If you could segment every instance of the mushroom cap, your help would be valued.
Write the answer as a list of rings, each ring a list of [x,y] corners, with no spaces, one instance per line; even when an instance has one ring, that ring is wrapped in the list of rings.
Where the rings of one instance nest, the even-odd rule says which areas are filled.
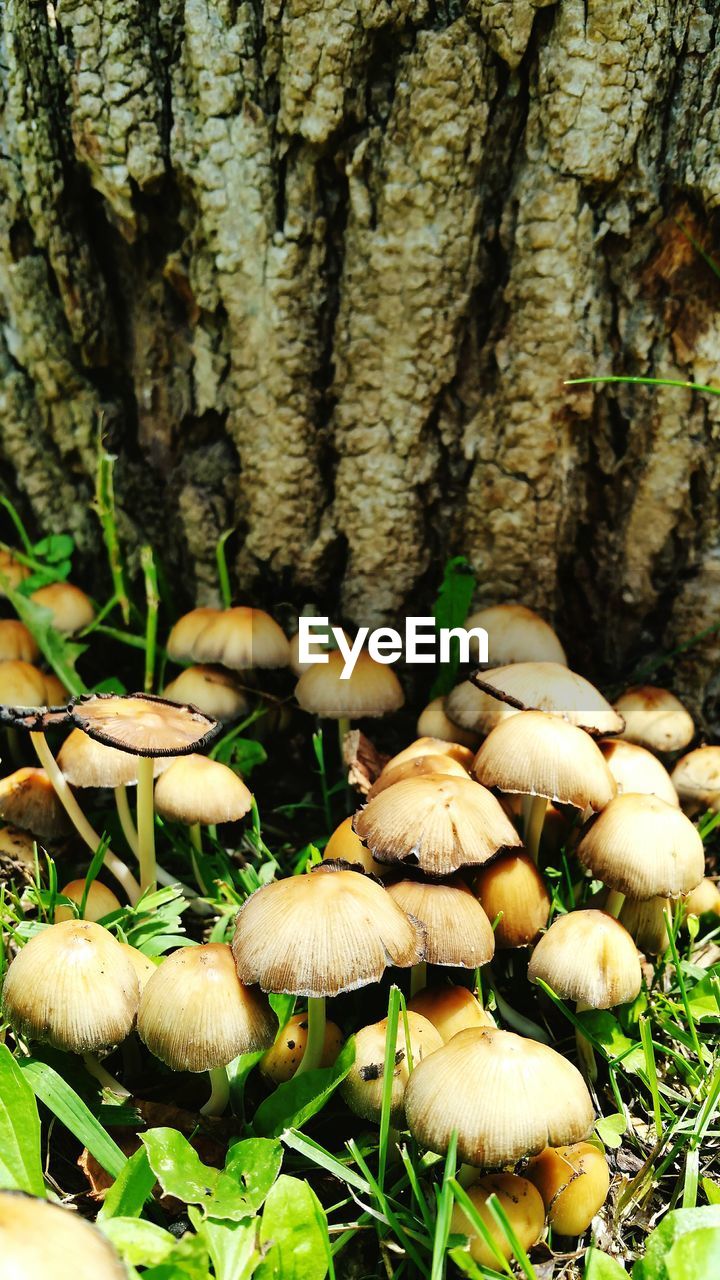
[[[83,590],[67,582],[55,582],[40,588],[32,593],[30,598],[37,604],[50,611],[53,627],[62,634],[74,635],[91,624],[95,616],[93,603]]]
[[[421,756],[433,755],[446,757],[461,765],[466,774],[470,769],[475,753],[467,747],[454,741],[448,741],[428,736],[424,736],[417,739],[388,760],[384,768],[389,769]]]
[[[624,726],[623,718],[591,683],[578,674],[559,664],[550,662],[523,662],[499,667],[473,674],[471,678],[479,689],[519,710],[541,710],[597,735],[609,735],[621,732]]]
[[[315,665],[315,662],[301,663],[299,659],[299,631],[289,640],[290,658],[289,665],[294,674],[298,677]],[[312,653],[330,652],[337,648],[333,637],[327,644],[314,637],[311,644]],[[340,628],[346,643],[352,644],[351,638],[344,628]]]
[[[290,993],[310,997],[333,996],[380,980],[388,964],[406,968],[425,959],[423,926],[408,917],[381,886],[365,875],[324,863],[311,873],[271,883],[255,891],[239,910],[232,947],[240,980],[259,984],[265,991]]]
[[[57,707],[65,705],[68,701],[70,696],[69,692],[63,683],[53,672],[43,673],[45,688],[45,705],[49,707]]]
[[[480,689],[468,679],[459,682],[445,698],[445,707],[448,717],[476,737],[486,736],[499,722],[517,714],[517,709]]]
[[[374,661],[367,652],[362,651],[348,680],[340,678],[346,661],[338,650],[328,653],[328,663],[311,665],[301,676],[296,686],[295,695],[300,706],[305,710],[324,718],[334,719],[347,718],[352,720],[380,716],[398,709],[404,703],[404,695],[399,680],[391,667]]]
[[[425,873],[437,877],[450,876],[462,866],[484,864],[504,848],[519,846],[521,842],[519,835],[492,794],[470,778],[458,778],[445,775],[428,775],[399,782],[379,794],[354,816],[354,830],[379,862],[415,864]]]
[[[407,914],[420,921],[426,928],[426,961],[431,964],[469,968],[482,966],[491,960],[495,949],[493,931],[489,920],[479,902],[461,881],[450,884],[430,884],[416,880],[403,880],[388,886],[387,892]]]
[[[57,756],[57,764],[72,787],[87,788],[112,788],[137,784],[138,757],[117,748],[105,745],[86,734],[83,730],[76,728],[68,735]],[[155,760],[153,773],[157,776],[170,763],[166,758]]]
[[[30,707],[41,707],[45,705],[46,689],[44,677],[39,670],[24,660],[15,659],[0,662],[0,704],[9,706]]]
[[[153,695],[136,693],[127,695],[101,694],[85,695],[75,699],[71,705],[72,721],[94,740],[134,755],[147,757],[176,756],[187,754],[207,744],[217,734],[219,723],[195,709],[175,704]]]
[[[23,767],[0,780],[0,816],[6,821],[45,839],[55,839],[68,833],[71,828],[66,814],[49,779],[42,768]]]
[[[717,812],[720,808],[720,746],[704,745],[686,754],[676,764],[670,777],[679,797],[682,807],[690,813],[694,813],[708,809]]]
[[[460,986],[436,986],[424,988],[409,1000],[407,1006],[408,1010],[421,1014],[433,1024],[445,1043],[461,1030],[471,1027],[494,1026],[492,1020],[475,997],[467,988]]]
[[[46,1042],[59,1049],[77,1053],[92,1052],[122,1042],[133,1028],[139,997],[138,980],[133,966],[112,934],[98,924],[85,920],[69,920],[48,927],[33,937],[16,956],[9,967],[2,992],[2,1005],[5,1016],[26,1039]]]
[[[5,581],[13,589],[18,587],[30,574],[30,569],[19,561],[10,551],[0,549],[0,597],[5,596]]]
[[[611,916],[600,910],[582,909],[558,916],[534,949],[528,969],[529,981],[544,980],[560,998],[583,1002],[594,1009],[606,1009],[633,1001],[641,989],[642,975],[636,945],[626,928]]]
[[[591,1133],[594,1118],[591,1099],[580,1071],[553,1049],[510,1032],[472,1027],[459,1033],[414,1069],[405,1091],[405,1111],[410,1132],[423,1147],[443,1155],[447,1152],[453,1130],[458,1130],[458,1159],[481,1168],[502,1168],[540,1151],[547,1146],[579,1141]]]
[[[119,943],[124,953],[129,960],[136,974],[141,994],[145,986],[158,967],[150,958],[138,949],[127,943]]]
[[[204,606],[193,609],[179,618],[172,628],[167,641],[167,651],[170,658],[175,662],[179,662],[192,660],[195,642],[201,631],[220,616],[222,611],[216,608]]]
[[[659,896],[640,901],[625,897],[620,913],[619,920],[632,936],[640,950],[651,955],[660,955],[665,952],[669,944],[665,916],[667,910],[672,921],[673,907],[669,898]]]
[[[709,913],[720,915],[720,891],[716,882],[706,877],[690,892],[685,901],[684,906],[686,915],[692,913],[699,916]]]
[[[0,1191],[0,1275],[4,1280],[75,1280],[127,1280],[127,1271],[109,1241],[101,1232],[78,1213],[45,1200],[13,1191]]]
[[[544,880],[532,859],[523,849],[503,854],[478,872],[474,880],[474,889],[490,921],[493,922],[500,916],[494,930],[495,945],[497,949],[510,949],[531,945],[546,924],[550,910],[550,898]]]
[[[285,1025],[272,1046],[266,1052],[258,1065],[262,1074],[276,1085],[287,1081],[295,1075],[306,1051],[308,1035],[308,1012],[301,1012],[292,1016]],[[339,1027],[330,1020],[326,1020],[324,1032],[323,1046],[319,1063],[319,1067],[329,1067],[334,1064],[342,1048],[343,1036]]]
[[[151,1052],[175,1071],[202,1072],[226,1065],[238,1055],[270,1048],[278,1031],[277,1020],[264,993],[242,985],[238,977],[230,948],[222,942],[184,948],[169,955],[156,969],[143,989],[138,1014],[138,1033]]]
[[[464,728],[449,717],[445,709],[445,699],[440,696],[431,701],[423,710],[418,718],[416,729],[419,737],[427,736],[453,743],[459,743],[471,749],[476,748],[478,741],[478,733]]]
[[[609,1190],[610,1174],[604,1153],[590,1143],[582,1142],[558,1148],[547,1148],[531,1161],[526,1171],[527,1177],[540,1192],[550,1224],[559,1235],[579,1236],[586,1230],[605,1201]]]
[[[185,705],[192,705],[207,715],[225,723],[233,720],[247,712],[249,705],[246,695],[236,686],[231,673],[218,667],[195,665],[187,668],[165,687],[163,694],[165,699]]]
[[[367,801],[373,800],[374,796],[406,779],[431,775],[453,776],[467,778],[469,771],[449,755],[436,755],[430,754],[414,756],[399,763],[386,765],[367,793]]]
[[[621,738],[612,738],[599,741],[600,749],[616,782],[619,793],[654,794],[676,808],[679,804],[678,797],[669,774],[657,757],[644,748]]]
[[[388,874],[390,868],[377,862],[361,842],[352,827],[353,820],[352,815],[345,818],[332,833],[323,853],[323,861],[341,861],[353,865],[360,865],[365,872],[380,878]]]
[[[545,797],[556,802],[571,804],[583,810],[589,804],[594,810],[602,809],[616,793],[616,784],[599,748],[586,732],[556,717],[540,711],[528,711],[503,721],[494,728],[479,749],[472,766],[472,774],[486,787],[495,787],[503,791]]]
[[[238,606],[223,611],[200,630],[195,639],[192,650],[193,658],[202,663],[216,663],[234,670],[246,670],[252,668],[275,668],[287,666],[290,660],[290,650],[287,638],[277,622],[265,611],[245,606]]]
[[[96,879],[90,884],[85,905],[84,919],[96,922],[121,909],[121,904],[114,892],[100,881]],[[85,879],[76,879],[66,884],[60,891],[61,895],[80,906],[85,892]],[[55,923],[76,918],[71,908],[61,904],[55,908]]]
[[[387,1017],[377,1023],[363,1027],[355,1034],[355,1060],[348,1075],[341,1086],[341,1095],[351,1110],[360,1117],[377,1123],[381,1117],[384,1082],[384,1068],[387,1038]],[[404,1019],[400,1018],[397,1025],[391,1102],[390,1123],[397,1128],[404,1127],[404,1094],[410,1075]],[[430,1021],[419,1014],[408,1010],[407,1019],[413,1067],[442,1046],[442,1038]]]
[[[566,666],[567,660],[565,652],[553,628],[531,609],[521,604],[506,603],[487,607],[471,615],[464,624],[466,630],[479,627],[487,630],[490,650],[494,665],[544,661]]]
[[[35,867],[35,839],[30,833],[11,826],[0,827],[0,855],[4,856],[33,872]]]
[[[677,697],[666,689],[649,685],[630,688],[615,702],[615,708],[625,721],[625,727],[622,733],[623,738],[656,752],[667,753],[676,751],[686,747],[695,735],[695,727],[692,717]]]
[[[702,841],[695,827],[683,813],[655,796],[624,794],[613,799],[602,812],[589,822],[576,849],[578,860],[610,888],[617,890],[638,901],[657,896],[674,898],[687,893],[700,882],[704,874],[704,853]]]
[[[175,759],[157,782],[155,790],[155,808],[164,818],[192,825],[197,823],[207,825],[240,820],[252,807],[252,794],[239,776],[228,766],[198,754],[191,754]]]
[[[514,1256],[513,1247],[504,1230],[496,1220],[487,1202],[491,1195],[495,1195],[521,1248],[527,1250],[539,1240],[543,1233],[545,1220],[545,1208],[540,1193],[527,1178],[511,1173],[501,1172],[478,1178],[467,1190],[468,1196],[498,1251],[508,1260]],[[497,1256],[483,1235],[478,1232],[460,1204],[456,1201],[452,1210],[450,1231],[468,1236],[470,1256],[478,1263],[497,1272]]]
[[[34,637],[27,627],[20,621],[12,619],[0,620],[0,661],[9,661],[20,660],[27,663],[33,663],[39,656],[39,648]]]

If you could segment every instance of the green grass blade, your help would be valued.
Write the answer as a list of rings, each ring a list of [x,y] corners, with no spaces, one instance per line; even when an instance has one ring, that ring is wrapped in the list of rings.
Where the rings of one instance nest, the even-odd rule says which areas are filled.
[[[97,1160],[107,1173],[117,1179],[126,1162],[125,1155],[105,1130],[84,1102],[65,1080],[48,1064],[30,1057],[19,1060],[18,1065],[29,1083],[35,1095]]]

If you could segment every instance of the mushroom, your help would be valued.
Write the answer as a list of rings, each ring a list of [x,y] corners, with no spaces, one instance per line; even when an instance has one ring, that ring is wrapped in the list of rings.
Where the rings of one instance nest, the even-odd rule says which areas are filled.
[[[155,808],[163,818],[187,825],[190,829],[195,874],[202,892],[207,892],[196,860],[203,855],[201,827],[240,820],[252,807],[252,794],[238,775],[226,765],[197,754],[190,754],[175,759],[157,782],[155,790]]]
[[[597,736],[619,733],[624,727],[623,718],[588,680],[566,667],[554,662],[522,662],[499,667],[471,675],[470,679],[481,691],[519,711],[539,710],[558,717]]]
[[[673,907],[669,897],[656,896],[645,900],[637,901],[627,897],[623,901],[618,917],[621,923],[634,939],[638,948],[645,953],[657,956],[663,954],[668,945],[668,937],[666,919],[666,911],[672,916]]]
[[[478,741],[478,734],[472,730],[468,730],[453,721],[445,711],[445,699],[441,696],[432,700],[421,712],[417,722],[417,731],[418,737],[427,736],[453,743],[461,744],[470,749],[476,748]]]
[[[425,987],[411,998],[407,1006],[408,1010],[420,1014],[433,1024],[444,1042],[449,1041],[457,1032],[472,1027],[494,1026],[493,1021],[470,991],[462,986]]]
[[[341,679],[346,660],[339,650],[328,653],[328,662],[315,664],[301,674],[295,689],[295,696],[301,708],[322,718],[337,720],[341,755],[345,736],[353,719],[380,717],[403,706],[404,696],[398,677],[390,667],[374,661],[365,650],[360,653],[348,679]]]
[[[95,1280],[127,1280],[126,1269],[107,1238],[78,1213],[46,1200],[11,1191],[0,1191],[0,1274],[4,1280]]]
[[[167,643],[168,656],[175,662],[192,661],[195,642],[201,631],[222,615],[220,609],[209,607],[198,607],[180,617],[171,630]]]
[[[124,953],[129,960],[136,974],[138,980],[140,993],[142,992],[149,979],[157,969],[157,965],[146,955],[138,949],[127,943],[120,943]]]
[[[679,803],[678,797],[669,774],[657,757],[643,747],[620,738],[612,738],[600,741],[599,746],[617,785],[618,793],[653,794],[668,803],[677,807]]]
[[[661,754],[671,753],[685,748],[695,735],[695,727],[691,716],[678,698],[666,689],[648,685],[629,688],[615,703],[616,711],[625,719],[625,727],[621,734],[624,739]]]
[[[58,676],[51,672],[47,673],[43,673],[43,677],[45,685],[45,698],[44,702],[46,707],[60,707],[67,703],[69,696],[69,692]]]
[[[469,1242],[470,1255],[478,1263],[497,1272],[497,1251],[506,1259],[513,1257],[513,1246],[496,1220],[487,1202],[495,1194],[521,1248],[527,1250],[541,1238],[545,1223],[545,1211],[540,1192],[524,1177],[508,1172],[488,1175],[478,1178],[467,1191],[467,1195],[491,1238],[495,1248],[478,1232],[461,1204],[456,1202],[453,1208],[450,1227],[451,1233],[467,1235]]]
[[[362,1028],[355,1034],[355,1058],[350,1071],[340,1087],[341,1096],[352,1111],[363,1119],[379,1123],[381,1117],[384,1086],[388,1022],[386,1018],[376,1023]],[[425,1058],[443,1045],[441,1036],[429,1020],[417,1013],[407,1010],[407,1024],[411,1062],[409,1061],[404,1017],[399,1018],[396,1036],[390,1110],[390,1125],[397,1129],[404,1127],[404,1095],[411,1072]]]
[[[6,821],[44,839],[52,840],[67,834],[70,828],[66,815],[51,783],[43,769],[31,767],[24,767],[0,780],[0,816]]]
[[[8,549],[0,548],[0,597],[6,594],[5,587],[9,586],[11,590],[17,588],[24,580],[30,576],[30,569],[16,557],[21,553],[15,553]]]
[[[306,1051],[308,1036],[308,1013],[300,1013],[292,1016],[284,1027],[272,1046],[265,1053],[259,1063],[260,1072],[276,1085],[287,1082],[294,1076]],[[333,1065],[336,1060],[342,1046],[343,1038],[341,1030],[334,1022],[327,1020],[325,1026],[325,1033],[318,1066],[325,1068]]]
[[[450,719],[477,738],[486,736],[498,723],[517,714],[516,709],[477,687],[471,680],[467,679],[459,682],[450,692],[445,699],[445,710]]]
[[[602,809],[616,793],[616,783],[598,747],[587,733],[573,725],[541,711],[522,712],[496,726],[479,749],[472,766],[472,775],[485,786],[529,797],[525,812],[525,845],[536,863],[548,800],[571,805],[582,810],[589,806],[596,810]]]
[[[501,849],[521,845],[520,838],[496,799],[486,789],[470,779],[440,775],[429,775],[402,781],[380,793],[355,815],[353,828],[375,858],[380,862],[416,865],[424,873],[437,877],[449,876],[465,865],[481,865],[495,856]]]
[[[405,879],[390,885],[387,892],[406,914],[420,921],[426,928],[426,958],[411,970],[411,996],[415,995],[426,983],[426,964],[476,969],[492,960],[495,948],[492,927],[484,910],[468,888],[459,880],[446,883],[428,883],[418,880]]]
[[[690,817],[709,810],[716,812],[720,811],[720,746],[701,746],[683,756],[677,763],[672,771],[671,779],[679,797],[682,808]]]
[[[385,766],[367,793],[367,801],[371,800],[379,793],[405,779],[430,775],[441,775],[468,778],[467,768],[448,755],[431,755],[418,755],[397,764],[390,763]]]
[[[421,1146],[439,1154],[447,1153],[453,1132],[457,1132],[457,1152],[462,1161],[484,1169],[504,1168],[547,1147],[586,1139],[593,1127],[593,1107],[587,1087],[578,1069],[550,1047],[509,1032],[487,1028],[462,1030],[414,1069],[405,1091],[405,1108],[409,1130]]]
[[[117,911],[121,911],[121,904],[115,894],[97,879],[92,881],[87,890],[87,894],[82,918],[93,922],[97,922]],[[61,896],[69,899],[80,908],[86,889],[86,880],[77,879],[67,883],[60,891]],[[54,919],[56,923],[77,918],[71,907],[60,903],[55,910]]]
[[[467,774],[471,766],[475,753],[466,746],[454,741],[450,742],[434,737],[425,736],[417,739],[388,760],[384,766],[387,770],[397,767],[418,757],[437,756],[446,757],[459,764]]]
[[[218,667],[198,665],[187,668],[164,688],[163,698],[184,705],[192,705],[207,715],[224,723],[228,723],[247,713],[249,705],[245,694],[239,689],[230,673]]]
[[[31,594],[30,599],[36,604],[49,611],[52,626],[63,635],[75,635],[93,622],[95,615],[93,604],[87,595],[79,588],[67,582],[54,582],[38,589]]]
[[[524,851],[513,851],[502,855],[481,869],[476,875],[473,883],[475,892],[489,920],[495,922],[494,935],[496,949],[510,949],[532,945],[547,922],[551,903],[545,883],[533,861]]]
[[[298,1073],[317,1067],[322,1052],[325,1022],[325,998],[378,981],[389,964],[407,968],[424,958],[424,930],[418,922],[409,918],[378,883],[359,872],[340,868],[337,864],[323,863],[310,873],[271,883],[256,890],[239,909],[232,949],[241,982],[260,985],[262,990],[308,997],[308,1043]]]
[[[353,866],[361,866],[364,871],[381,879],[389,873],[390,869],[377,862],[362,843],[352,828],[353,818],[351,814],[340,823],[331,835],[323,853],[323,861],[341,861]]]
[[[684,911],[685,917],[690,914],[701,916],[707,914],[713,914],[720,917],[720,891],[716,883],[708,878],[704,878],[688,895],[684,903]]]
[[[36,640],[25,624],[19,620],[0,620],[0,662],[20,660],[31,665],[37,660],[40,652]]]
[[[221,1114],[230,1098],[226,1067],[238,1055],[269,1048],[277,1032],[277,1023],[266,996],[240,982],[229,946],[222,943],[210,943],[176,950],[158,966],[143,989],[138,1014],[138,1034],[153,1054],[175,1071],[208,1072],[211,1080],[211,1095],[200,1111],[207,1115]]]
[[[533,982],[543,981],[562,999],[575,1000],[577,1013],[590,1009],[607,1009],[634,1001],[642,986],[642,974],[636,946],[629,932],[615,918],[599,910],[585,909],[558,916],[534,949],[528,969],[528,978]],[[588,1079],[595,1079],[597,1074],[593,1051],[585,1036],[577,1029],[576,1040],[581,1066]]]
[[[271,616],[262,610],[244,606],[224,610],[210,620],[197,634],[192,645],[192,658],[201,663],[216,663],[233,670],[243,671],[255,668],[277,668],[289,665],[290,657],[289,643],[283,631]]]
[[[586,1230],[607,1198],[610,1180],[608,1165],[603,1152],[590,1143],[581,1142],[555,1148],[549,1147],[531,1160],[525,1171],[526,1176],[541,1194],[550,1227],[563,1236],[579,1236]]]
[[[495,665],[529,662],[549,662],[566,666],[567,660],[565,652],[553,628],[536,612],[521,604],[506,603],[487,607],[469,616],[464,625],[466,630],[482,628],[488,632],[489,644]]]
[[[300,662],[299,654],[300,636],[299,630],[289,641],[290,653],[290,667],[294,674],[298,677],[313,666],[315,662]],[[325,640],[313,635],[311,642],[311,651],[315,654],[332,651],[338,647],[333,632],[329,630]],[[351,638],[343,628],[335,628],[341,632],[346,644],[352,644]]]
[[[41,672],[27,661],[16,659],[0,661],[0,704],[8,706],[29,707],[41,707],[45,705],[46,687],[44,678]]]

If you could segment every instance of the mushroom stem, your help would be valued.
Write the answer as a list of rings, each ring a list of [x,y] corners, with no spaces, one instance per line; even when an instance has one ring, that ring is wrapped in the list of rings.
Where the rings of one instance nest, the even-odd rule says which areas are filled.
[[[211,1085],[211,1092],[209,1098],[200,1109],[200,1114],[210,1116],[221,1115],[225,1110],[229,1102],[230,1091],[226,1068],[222,1067],[212,1068],[208,1073]]]
[[[538,864],[540,843],[548,802],[546,797],[542,796],[525,797],[523,805],[524,821],[524,842],[527,850],[536,865]]]
[[[83,1061],[88,1072],[106,1089],[121,1097],[126,1098],[131,1096],[130,1092],[107,1071],[93,1054],[87,1052],[83,1055]]]
[[[592,1045],[580,1029],[576,1027],[576,1046],[580,1068],[587,1082],[596,1082],[598,1074],[598,1070],[594,1051]],[[582,1001],[577,1001],[575,1007],[576,1013],[580,1013],[593,1007]]]
[[[142,890],[155,890],[156,884],[155,840],[154,822],[153,783],[154,763],[152,757],[138,757],[137,807],[137,823],[139,847],[138,854],[140,869],[140,882]]]
[[[626,895],[617,890],[610,890],[605,905],[605,911],[614,918],[619,919],[625,900]]]
[[[425,988],[427,984],[427,963],[421,962],[411,967],[410,982],[410,998],[414,997],[417,993]]]
[[[308,1019],[307,1040],[304,1054],[295,1073],[296,1076],[320,1066],[324,1044],[326,1020],[325,997],[309,997],[307,1015]]]
[[[138,857],[138,835],[131,815],[126,786],[120,785],[114,788],[114,793],[117,811],[122,830],[127,843],[134,855]]]
[[[203,853],[201,828],[199,823],[195,823],[189,826],[189,836],[192,848],[191,851],[191,861],[196,882],[201,892],[204,896],[208,896],[208,890],[202,875],[200,868],[200,859]]]
[[[80,807],[64,776],[58,766],[42,733],[32,732],[30,736],[38,758],[51,782],[60,801],[77,831],[94,854],[101,842],[101,838],[88,821]],[[135,905],[141,894],[140,886],[125,863],[108,848],[105,853],[104,864],[125,891],[131,904]]]

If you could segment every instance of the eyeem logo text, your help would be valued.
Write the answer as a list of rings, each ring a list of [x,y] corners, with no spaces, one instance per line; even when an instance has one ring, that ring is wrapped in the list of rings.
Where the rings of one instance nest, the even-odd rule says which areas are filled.
[[[482,628],[438,628],[433,616],[410,617],[406,619],[404,637],[395,628],[383,627],[371,631],[368,627],[360,627],[353,643],[349,642],[341,628],[330,626],[328,617],[299,617],[298,639],[299,645],[298,659],[301,664],[328,663],[328,646],[336,648],[345,660],[340,679],[349,679],[364,648],[376,662],[389,665],[403,658],[407,664],[427,664],[446,663],[451,660],[453,639],[457,642],[460,663],[470,663],[470,644],[473,639],[478,647],[478,652],[473,654],[472,660],[483,664],[488,662],[488,632]]]

